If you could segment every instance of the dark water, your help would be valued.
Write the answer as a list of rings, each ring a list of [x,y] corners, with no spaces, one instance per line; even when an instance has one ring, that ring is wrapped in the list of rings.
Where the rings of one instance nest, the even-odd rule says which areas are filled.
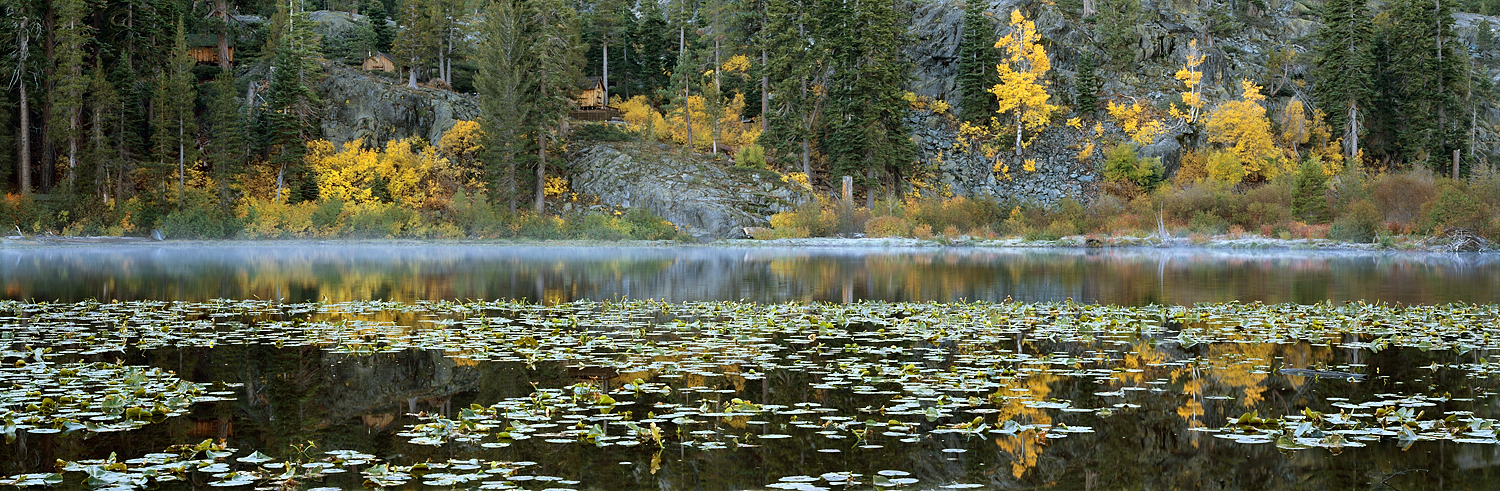
[[[197,301],[219,298],[279,299],[285,301],[522,299],[550,304],[582,299],[742,300],[766,303],[821,301],[949,301],[972,300],[1063,301],[1124,305],[1241,301],[1307,303],[1366,300],[1408,304],[1485,303],[1500,300],[1500,255],[1387,252],[1225,251],[1154,249],[1089,250],[1067,249],[925,249],[733,248],[502,247],[457,245],[268,245],[230,247],[162,246],[0,249],[0,291],[3,298],[48,301],[151,299]]]
[[[25,434],[0,448],[0,476],[49,471],[57,459],[132,457],[207,438],[221,438],[244,454],[254,449],[284,459],[300,452],[353,449],[403,463],[460,459],[537,462],[527,473],[579,482],[575,486],[517,481],[522,489],[758,489],[789,476],[855,471],[869,477],[884,469],[906,472],[918,482],[900,489],[936,489],[953,482],[996,489],[1493,489],[1500,476],[1500,445],[1423,441],[1405,448],[1390,439],[1334,455],[1320,448],[1286,453],[1269,444],[1245,445],[1189,430],[1196,425],[1216,426],[1247,411],[1280,416],[1345,400],[1358,402],[1400,395],[1451,395],[1451,400],[1423,409],[1433,415],[1464,411],[1483,418],[1500,418],[1500,384],[1491,372],[1455,368],[1497,356],[1483,349],[1462,353],[1395,348],[1374,352],[1310,344],[1216,344],[1187,349],[1147,335],[1127,345],[1034,341],[1014,349],[1034,355],[1107,353],[1134,370],[1132,405],[1111,415],[1021,410],[1010,419],[1094,429],[1055,440],[1033,431],[1013,435],[929,435],[914,443],[871,435],[880,448],[855,449],[849,440],[830,440],[784,416],[766,416],[764,426],[713,420],[705,427],[721,435],[777,432],[793,438],[711,450],[678,444],[602,449],[584,444],[554,444],[532,439],[504,448],[414,445],[397,434],[421,412],[454,416],[461,408],[529,395],[537,387],[559,388],[602,379],[563,364],[468,360],[440,350],[414,349],[371,355],[339,354],[313,346],[279,348],[262,344],[165,347],[76,358],[162,367],[194,382],[239,384],[235,401],[196,404],[190,414],[137,430],[93,436]],[[1264,252],[1163,250],[837,249],[803,248],[520,248],[441,245],[315,246],[57,248],[0,250],[0,290],[5,298],[43,301],[265,299],[311,301],[523,298],[550,304],[582,299],[743,300],[765,303],[797,302],[1013,300],[1139,305],[1229,301],[1279,303],[1374,301],[1408,304],[1493,303],[1500,299],[1500,257],[1473,254]],[[719,396],[787,406],[808,402],[883,422],[878,403],[845,391],[813,389],[823,374],[785,367],[736,386],[723,374],[696,382],[726,389]],[[1104,407],[1103,386],[1086,376],[1028,378],[1033,394],[1083,407]],[[1264,373],[1263,364],[1298,366],[1351,364],[1383,376],[1359,383]],[[352,473],[301,482],[301,487],[360,488],[363,478]],[[168,489],[206,489],[206,475]],[[910,422],[927,430],[965,418]],[[698,404],[679,388],[667,402]],[[88,489],[76,472],[62,488]],[[654,409],[643,401],[622,409],[644,414]],[[11,317],[0,331],[18,330],[25,323]],[[805,341],[781,340],[783,346],[807,347]]]

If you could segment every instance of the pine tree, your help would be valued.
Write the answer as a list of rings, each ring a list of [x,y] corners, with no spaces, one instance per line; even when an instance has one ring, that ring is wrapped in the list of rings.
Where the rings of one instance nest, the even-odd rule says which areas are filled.
[[[964,120],[977,123],[986,122],[994,113],[996,106],[995,96],[987,90],[994,84],[994,66],[999,62],[994,48],[995,26],[991,17],[983,10],[986,4],[978,0],[969,0],[964,5],[963,33],[959,46],[959,62],[958,83],[959,95],[958,106]]]
[[[387,52],[391,50],[392,43],[396,36],[393,28],[389,23],[389,14],[382,0],[376,0],[371,2],[366,12],[367,18],[374,35],[374,50],[381,52]]]
[[[630,70],[629,76],[634,93],[647,95],[657,103],[661,102],[657,95],[660,90],[668,89],[670,84],[670,74],[677,65],[677,52],[675,40],[675,32],[669,32],[667,21],[656,2],[644,2],[641,6],[640,20],[636,23],[630,36],[631,40],[627,57],[634,56],[626,63]]]
[[[1358,0],[1328,0],[1324,5],[1322,16],[1323,24],[1318,33],[1320,44],[1314,70],[1316,100],[1325,113],[1332,129],[1344,138],[1346,158],[1352,160],[1359,153],[1360,121],[1372,95],[1372,74],[1374,63],[1371,45],[1373,37],[1370,18],[1365,9],[1365,2]]]
[[[273,19],[272,28],[287,33],[278,44],[270,69],[270,82],[264,109],[260,114],[268,162],[277,168],[277,187],[273,199],[280,200],[284,191],[291,191],[286,195],[292,203],[316,199],[316,195],[309,195],[308,191],[315,191],[316,187],[306,183],[312,176],[303,159],[307,143],[318,135],[317,116],[320,102],[312,88],[319,70],[312,55],[313,38],[305,14],[278,6],[278,14]]]
[[[52,119],[49,123],[53,135],[66,143],[66,182],[73,183],[77,171],[82,131],[83,98],[88,80],[83,75],[85,49],[91,38],[91,29],[84,18],[88,13],[88,7],[84,0],[60,0],[53,5],[56,10],[54,66],[52,73]]]
[[[516,169],[525,159],[529,145],[531,106],[526,103],[531,85],[529,64],[535,60],[529,56],[522,9],[516,0],[491,0],[484,10],[484,22],[480,25],[479,76],[476,81],[483,116],[481,122],[486,138],[485,147],[488,151],[486,179],[492,200],[502,198],[508,201],[511,213],[516,210]]]
[[[538,153],[534,211],[539,215],[545,212],[545,199],[547,152],[549,140],[557,140],[561,134],[561,125],[571,104],[571,92],[579,75],[577,71],[581,57],[575,11],[561,0],[531,0],[523,4],[523,17],[526,22],[526,38],[530,43],[530,56],[534,59],[533,78],[535,91],[530,103],[534,109],[531,120],[536,126]]]
[[[390,54],[408,66],[408,87],[416,88],[418,70],[424,70],[438,55],[440,36],[438,21],[433,15],[431,4],[437,0],[403,0],[400,21],[400,29],[393,42]]]
[[[916,150],[904,120],[910,105],[904,97],[910,67],[901,49],[906,23],[900,19],[891,2],[883,0],[857,0],[848,2],[830,2],[824,39],[836,55],[830,59],[832,72],[827,85],[830,101],[822,148],[831,177],[854,176],[867,190],[867,201],[873,205],[874,190],[879,184],[878,175],[889,173],[895,175],[911,172]]]
[[[155,159],[159,169],[164,170],[175,162],[177,170],[177,201],[180,206],[185,186],[185,169],[187,162],[195,160],[197,126],[194,111],[196,100],[196,80],[191,71],[194,63],[187,50],[183,23],[179,19],[173,52],[160,77],[160,83],[153,105],[153,111],[156,115],[156,122],[153,126],[153,140],[155,144]],[[165,171],[153,176],[165,185]]]
[[[1141,0],[1104,0],[1100,3],[1098,20],[1095,25],[1099,36],[1099,47],[1104,53],[1107,67],[1117,71],[1133,69],[1135,62],[1135,47],[1140,39],[1140,35],[1136,30],[1142,23],[1142,9]]]
[[[93,195],[106,202],[110,194],[108,187],[108,177],[121,163],[119,147],[110,138],[110,134],[127,131],[123,124],[123,104],[119,92],[110,81],[102,61],[97,61],[91,72],[88,88],[91,109],[90,116],[90,135],[88,141],[86,155],[87,164],[82,166],[79,177],[82,185],[93,187]]]
[[[1096,113],[1099,109],[1098,100],[1098,93],[1102,83],[1097,72],[1097,62],[1093,53],[1085,52],[1079,58],[1077,79],[1074,88],[1076,92],[1075,101],[1078,113],[1088,115]]]
[[[5,12],[12,22],[15,44],[14,64],[9,70],[10,87],[17,89],[18,98],[17,155],[17,167],[19,191],[23,195],[32,193],[32,146],[30,136],[32,124],[30,118],[30,99],[27,82],[33,73],[29,66],[33,45],[32,40],[36,37],[40,24],[34,20],[25,9],[12,5],[7,5]]]
[[[762,135],[763,145],[775,149],[779,155],[799,154],[801,171],[811,179],[812,144],[811,139],[821,124],[822,112],[828,100],[826,91],[817,90],[826,82],[829,72],[825,64],[827,51],[809,40],[822,36],[821,22],[831,17],[822,16],[816,0],[768,0],[766,9],[769,20],[764,48],[768,54],[766,69],[774,100],[769,131]]]
[[[1400,157],[1409,162],[1423,162],[1441,173],[1450,169],[1452,151],[1462,148],[1463,134],[1461,96],[1464,89],[1464,60],[1458,48],[1462,46],[1452,29],[1451,1],[1402,0],[1393,9],[1387,35],[1390,45],[1389,66],[1400,122],[1396,140]]]
[[[230,213],[235,192],[239,187],[245,169],[243,163],[248,152],[246,141],[242,106],[238,98],[234,77],[230,71],[220,71],[212,85],[212,103],[209,109],[208,121],[211,137],[207,146],[208,155],[206,159],[218,188],[221,210]]]

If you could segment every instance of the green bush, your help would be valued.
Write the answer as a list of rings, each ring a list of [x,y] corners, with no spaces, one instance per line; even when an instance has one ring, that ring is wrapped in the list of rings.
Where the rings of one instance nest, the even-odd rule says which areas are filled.
[[[1120,144],[1106,150],[1103,174],[1104,179],[1111,182],[1133,184],[1143,191],[1149,192],[1164,180],[1165,171],[1160,159],[1155,157],[1142,159],[1138,156],[1136,147],[1132,144]]]
[[[676,226],[646,208],[631,208],[624,216],[625,221],[630,225],[630,237],[642,240],[669,240],[675,238],[677,234]]]
[[[1366,200],[1359,200],[1350,205],[1348,209],[1332,222],[1328,234],[1329,238],[1345,242],[1364,243],[1373,243],[1377,237],[1382,223],[1381,215],[1375,208],[1374,204]]]
[[[360,238],[392,238],[406,235],[407,228],[417,220],[416,212],[395,204],[383,203],[369,203],[357,208],[348,218],[347,225],[350,236]]]
[[[333,199],[327,200],[319,201],[316,208],[313,212],[311,218],[313,226],[319,230],[332,234],[338,234],[341,230],[341,225],[340,220],[346,204],[341,200]]]
[[[184,197],[182,207],[168,213],[161,219],[161,231],[167,238],[216,239],[232,237],[242,229],[243,223],[229,211],[219,207],[215,197],[205,192],[190,190]]]
[[[740,166],[761,169],[766,169],[766,161],[763,148],[757,144],[752,143],[742,147],[736,152],[734,156],[736,164]]]
[[[517,228],[517,235],[527,238],[542,240],[552,240],[564,238],[560,220],[547,216],[540,216],[528,213],[523,215],[518,219]]]

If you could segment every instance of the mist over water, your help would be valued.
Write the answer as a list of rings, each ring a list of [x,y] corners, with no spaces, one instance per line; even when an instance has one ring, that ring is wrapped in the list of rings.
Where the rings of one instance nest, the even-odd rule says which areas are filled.
[[[579,300],[656,299],[672,302],[738,300],[764,303],[830,301],[1061,301],[1129,305],[1240,301],[1309,303],[1357,301],[1420,304],[1493,302],[1500,298],[1500,256],[1488,254],[1147,249],[1080,249],[725,247],[514,246],[394,243],[364,244],[169,245],[0,249],[0,290],[4,298],[42,301],[133,300],[139,299],[200,301],[218,298],[270,299],[288,301],[521,299],[550,304]]]

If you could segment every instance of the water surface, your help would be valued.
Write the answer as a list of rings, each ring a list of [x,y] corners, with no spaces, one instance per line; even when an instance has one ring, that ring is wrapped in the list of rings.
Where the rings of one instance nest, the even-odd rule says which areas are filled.
[[[761,302],[946,301],[974,300],[1059,301],[1128,305],[1237,301],[1308,303],[1366,300],[1409,304],[1482,303],[1500,300],[1500,255],[1389,252],[1250,251],[1185,249],[1030,249],[951,248],[893,249],[799,247],[795,248],[502,246],[403,243],[399,244],[190,245],[0,249],[0,289],[4,298],[52,301],[155,299],[197,301],[223,297],[287,301],[524,299],[549,304],[585,299],[657,299],[671,302],[729,300]]]

